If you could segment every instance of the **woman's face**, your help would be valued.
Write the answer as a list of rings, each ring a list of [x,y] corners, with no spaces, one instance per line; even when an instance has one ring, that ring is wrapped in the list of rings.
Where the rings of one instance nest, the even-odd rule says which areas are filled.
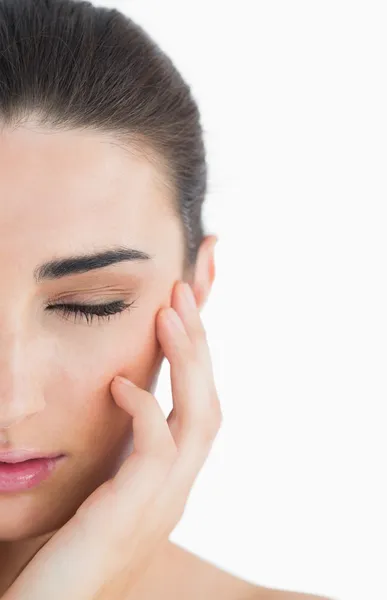
[[[60,453],[68,456],[49,478],[36,487],[19,493],[0,493],[0,540],[18,540],[56,530],[64,524],[93,490],[116,472],[131,438],[131,417],[116,405],[109,389],[115,374],[125,375],[143,388],[152,390],[163,359],[155,328],[156,315],[161,307],[170,305],[172,289],[175,281],[182,278],[183,238],[178,220],[172,215],[169,189],[163,182],[160,171],[143,157],[128,152],[109,138],[93,133],[46,132],[30,126],[0,133],[0,275],[2,283],[0,302],[0,427],[8,426],[9,445],[0,445],[0,449],[34,448],[46,453]],[[111,266],[54,278],[35,280],[33,271],[43,263],[107,250],[115,246],[125,246],[150,254],[152,259],[119,262]],[[47,305],[60,303],[101,304],[115,301],[134,302],[132,308],[106,319],[95,317],[89,322],[81,315],[66,314],[59,309],[47,310]]]

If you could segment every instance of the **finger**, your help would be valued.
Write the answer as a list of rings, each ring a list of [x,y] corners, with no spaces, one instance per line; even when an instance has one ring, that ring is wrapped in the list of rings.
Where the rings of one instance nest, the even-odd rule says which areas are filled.
[[[154,455],[158,456],[163,455],[167,457],[173,455],[176,449],[172,436],[166,422],[164,414],[159,404],[152,394],[147,391],[136,386],[125,383],[126,379],[116,375],[112,382],[111,388],[115,400],[117,404],[133,417],[132,423],[133,433],[133,453],[141,455]]]
[[[209,351],[205,334],[198,309],[194,306],[191,310],[181,294],[181,283],[175,290],[174,300],[176,308],[180,312],[182,328],[174,327],[170,325],[167,318],[169,310],[163,312],[158,321],[158,334],[164,349],[164,353],[171,364],[171,379],[174,407],[167,420],[175,440],[180,455],[183,455],[182,466],[187,476],[186,480],[194,478],[201,467],[208,453],[221,422],[221,411],[214,381]]]
[[[211,402],[207,400],[212,394],[211,380],[207,375],[203,366],[194,354],[192,344],[188,338],[186,333],[169,324],[167,316],[160,317],[158,324],[158,336],[164,348],[164,353],[170,364],[170,370],[173,401],[173,408],[167,419],[173,437],[178,450],[182,452],[182,444],[191,423],[196,423],[205,428],[211,413]],[[199,436],[203,428],[198,431]]]
[[[173,292],[173,308],[176,310],[182,321],[188,337],[192,344],[193,351],[197,353],[199,359],[203,362],[204,368],[208,370],[208,375],[213,378],[212,362],[209,349],[206,332],[194,294],[190,285],[179,281],[175,286]]]
[[[133,417],[132,423],[133,433],[133,451],[129,458],[129,462],[124,463],[118,473],[118,482],[128,476],[131,469],[130,458],[139,462],[144,458],[150,463],[155,459],[155,464],[162,463],[170,464],[176,457],[177,452],[175,443],[160,405],[152,394],[143,389],[125,384],[119,376],[112,381],[112,389],[116,402],[120,406]]]
[[[158,322],[158,335],[164,347],[164,354],[168,354],[167,358],[172,366],[177,365],[175,371],[179,372],[189,360],[193,366],[196,362],[199,368],[207,377],[207,382],[215,393],[211,395],[214,404],[208,408],[220,416],[221,410],[216,391],[211,358],[205,330],[200,314],[194,298],[192,298],[192,306],[185,299],[183,291],[186,284],[179,281],[175,286],[172,297],[173,313],[177,312],[179,323],[186,335],[181,335],[179,329],[170,326],[167,317],[170,309],[160,311]],[[192,410],[192,417],[199,413],[201,409],[207,410],[207,398],[197,398],[195,403],[191,405],[180,401],[180,396],[174,399],[174,407],[171,419],[182,421],[186,412]],[[178,391],[179,385],[178,380],[173,382]]]
[[[202,416],[213,418],[216,422],[221,420],[222,414],[215,383],[211,357],[205,329],[191,287],[186,283],[178,282],[173,291],[173,307],[180,318],[186,337],[175,328],[172,347],[170,353],[172,360],[171,367],[172,387],[174,383],[177,393],[180,385],[178,377],[184,367],[189,368],[196,383],[209,390],[207,394],[197,396],[194,403],[184,403],[184,397],[180,405],[178,394],[174,400],[174,407],[170,416],[172,421],[184,422],[184,414],[187,414],[187,421],[190,416],[201,419]],[[185,294],[185,287],[189,293],[188,300]],[[175,370],[174,365],[179,365]]]
[[[78,510],[79,515],[88,522],[99,522],[99,514],[105,521],[103,527],[105,531],[111,531],[114,536],[127,524],[141,513],[163,484],[171,467],[177,456],[176,446],[163,413],[156,399],[148,392],[140,388],[121,384],[119,379],[115,378],[110,386],[115,402],[133,417],[133,451],[125,460],[114,477],[109,480],[88,497]],[[127,511],[130,502],[130,512]],[[106,514],[110,515],[106,521]]]

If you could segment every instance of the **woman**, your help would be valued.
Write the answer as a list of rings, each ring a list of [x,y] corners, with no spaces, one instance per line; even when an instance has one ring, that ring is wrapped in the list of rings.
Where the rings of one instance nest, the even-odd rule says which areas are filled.
[[[2,0],[0,4],[0,169],[0,272],[4,283],[1,298],[0,509],[0,595],[7,600],[76,600],[272,599],[318,598],[258,586],[228,574],[167,540],[182,515],[191,486],[209,452],[222,419],[200,312],[210,293],[215,274],[214,249],[218,237],[204,234],[201,211],[206,191],[206,160],[198,109],[189,88],[166,55],[139,26],[118,12],[71,0]],[[174,409],[166,420],[153,395],[163,358],[170,362]],[[128,378],[134,386],[121,385],[116,375]]]

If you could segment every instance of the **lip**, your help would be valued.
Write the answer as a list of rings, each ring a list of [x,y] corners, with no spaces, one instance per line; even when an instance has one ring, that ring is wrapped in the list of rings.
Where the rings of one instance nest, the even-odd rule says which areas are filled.
[[[5,462],[0,462],[0,496],[2,492],[20,492],[35,487],[50,476],[52,472],[66,457],[62,455],[56,457],[46,458],[31,458],[32,452],[28,453],[29,459],[23,461]],[[12,458],[16,458],[14,454]]]
[[[60,453],[48,453],[33,449],[20,449],[14,450],[4,451],[0,452],[0,461],[8,463],[16,463],[38,458],[47,459],[51,459],[56,458],[63,455]]]

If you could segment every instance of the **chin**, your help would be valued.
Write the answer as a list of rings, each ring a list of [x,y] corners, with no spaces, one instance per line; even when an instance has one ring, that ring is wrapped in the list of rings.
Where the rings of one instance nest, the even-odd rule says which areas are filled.
[[[8,515],[3,514],[0,520],[0,542],[7,542],[24,540],[37,537],[43,535],[45,532],[44,528],[39,527],[39,523],[34,522],[30,519],[22,519],[21,521],[16,518],[4,518]]]
[[[55,510],[50,502],[50,498],[46,490],[46,494],[37,495],[29,495],[24,492],[23,494],[0,494],[0,541],[17,541],[46,535],[59,529],[72,517],[75,511],[64,511],[63,503],[59,510]]]

